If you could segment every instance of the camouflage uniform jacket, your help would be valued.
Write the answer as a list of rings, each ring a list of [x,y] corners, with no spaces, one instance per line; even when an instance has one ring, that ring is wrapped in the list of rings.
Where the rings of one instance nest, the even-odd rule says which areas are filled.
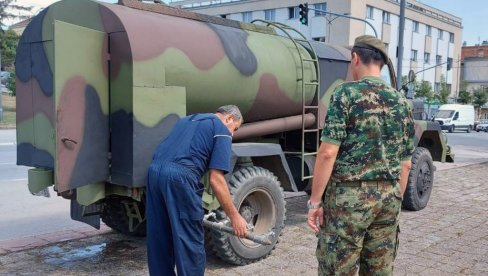
[[[334,166],[331,181],[338,182],[364,180],[398,180],[401,168],[401,161],[410,159],[414,149],[413,143],[414,127],[410,106],[404,96],[378,77],[365,77],[359,81],[345,83],[337,87],[332,96],[321,137],[321,141],[333,144],[340,145],[339,151]]]

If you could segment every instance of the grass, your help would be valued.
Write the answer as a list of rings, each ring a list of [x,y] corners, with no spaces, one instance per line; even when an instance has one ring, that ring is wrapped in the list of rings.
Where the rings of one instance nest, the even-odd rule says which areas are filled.
[[[11,127],[15,127],[16,123],[16,97],[3,94],[0,96],[2,97],[2,101],[3,115],[2,121],[0,121],[0,128]]]

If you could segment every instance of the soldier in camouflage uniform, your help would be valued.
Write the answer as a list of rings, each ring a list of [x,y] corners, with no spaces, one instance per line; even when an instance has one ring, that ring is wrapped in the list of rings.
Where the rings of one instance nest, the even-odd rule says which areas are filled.
[[[342,84],[334,91],[326,118],[326,127],[322,130],[321,144],[317,158],[311,196],[308,205],[308,224],[318,235],[318,244],[316,252],[319,275],[393,275],[393,263],[398,246],[399,218],[402,196],[405,190],[411,163],[410,159],[414,149],[413,145],[414,127],[410,107],[405,97],[380,78],[381,67],[389,60],[383,42],[371,36],[362,36],[357,38],[351,52],[351,70],[354,81]]]

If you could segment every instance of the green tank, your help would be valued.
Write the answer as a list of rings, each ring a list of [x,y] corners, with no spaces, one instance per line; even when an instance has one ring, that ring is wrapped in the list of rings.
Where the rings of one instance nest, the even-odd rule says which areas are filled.
[[[147,170],[154,150],[180,117],[197,112],[213,112],[219,105],[235,104],[241,109],[245,122],[234,138],[233,153],[233,172],[226,176],[235,203],[243,216],[254,225],[254,234],[273,233],[270,245],[263,245],[209,228],[206,234],[206,247],[229,263],[242,265],[262,259],[273,250],[283,229],[286,211],[283,191],[306,191],[310,189],[310,179],[328,102],[334,87],[348,79],[349,49],[306,40],[299,32],[283,24],[261,21],[250,24],[189,12],[159,4],[150,4],[132,0],[120,0],[118,5],[84,0],[62,0],[42,10],[27,26],[19,42],[16,60],[17,92],[17,164],[32,167],[28,174],[29,190],[36,195],[52,185],[57,193],[71,201],[71,218],[100,227],[100,219],[113,228],[129,235],[145,235],[144,196]],[[407,209],[420,210],[428,203],[433,182],[433,161],[452,162],[452,156],[438,124],[425,121],[416,121],[416,150],[404,205]],[[203,199],[208,219],[218,223],[227,221],[208,187]],[[395,85],[394,70],[385,69],[385,76]]]

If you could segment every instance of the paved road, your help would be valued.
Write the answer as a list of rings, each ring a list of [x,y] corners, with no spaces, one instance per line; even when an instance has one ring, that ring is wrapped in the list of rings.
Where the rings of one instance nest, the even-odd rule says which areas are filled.
[[[401,239],[400,248],[395,265],[395,275],[488,275],[488,212],[488,196],[486,192],[488,163],[445,170],[437,174],[431,199],[428,206],[423,210],[416,212],[401,212]],[[147,275],[145,240],[130,238],[105,230],[105,234],[77,240],[56,243],[16,252],[2,254],[0,241],[0,275]],[[286,226],[280,241],[270,257],[256,263],[239,267],[228,265],[211,256],[208,257],[206,275],[316,275],[317,264],[314,255],[316,239],[306,226],[306,196],[287,198],[287,215]]]
[[[0,129],[0,191],[1,195],[0,206],[0,241],[5,240],[16,239],[33,235],[77,228],[81,227],[85,224],[71,220],[69,212],[69,201],[57,196],[51,187],[50,190],[51,198],[35,196],[31,195],[27,187],[27,173],[28,167],[16,165],[16,146],[15,129]]]

